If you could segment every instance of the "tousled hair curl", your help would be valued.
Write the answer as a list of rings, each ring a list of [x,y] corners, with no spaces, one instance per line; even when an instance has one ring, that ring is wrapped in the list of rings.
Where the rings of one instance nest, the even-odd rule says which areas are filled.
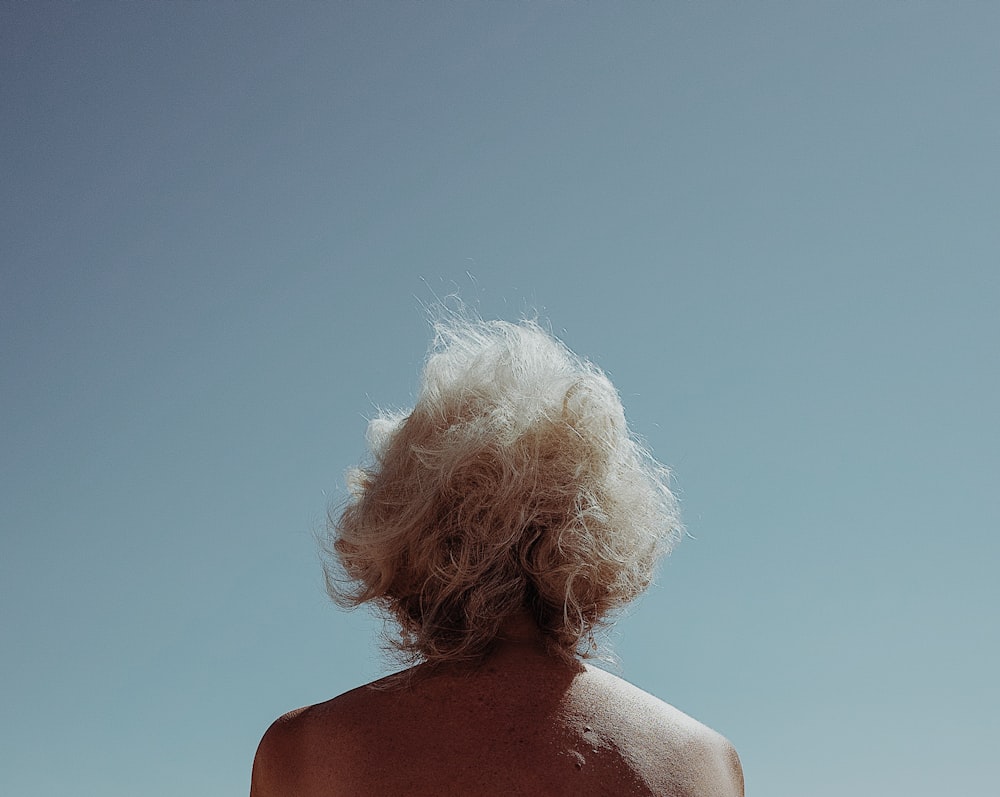
[[[669,474],[629,432],[618,394],[604,373],[572,352],[533,321],[487,322],[452,315],[437,321],[416,404],[411,413],[382,414],[369,423],[368,442],[374,461],[347,474],[350,497],[339,515],[331,517],[325,573],[328,592],[337,603],[350,608],[370,601],[399,623],[400,633],[391,643],[408,659],[433,663],[478,659],[488,652],[508,618],[528,611],[542,631],[550,651],[568,660],[595,653],[594,631],[649,586],[657,560],[675,544],[682,532],[676,502],[668,486]]]

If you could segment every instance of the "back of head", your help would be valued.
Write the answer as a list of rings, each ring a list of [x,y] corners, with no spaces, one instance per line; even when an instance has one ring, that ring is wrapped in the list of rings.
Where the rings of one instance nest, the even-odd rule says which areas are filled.
[[[506,620],[526,611],[536,620],[551,652],[567,659],[594,651],[594,630],[648,587],[658,558],[674,545],[681,529],[666,470],[654,461],[628,430],[619,396],[603,372],[575,355],[534,322],[486,322],[451,315],[435,324],[435,339],[425,365],[416,405],[409,414],[382,415],[370,422],[368,440],[374,461],[350,474],[351,500],[330,526],[333,560],[327,567],[327,586],[334,599],[348,607],[371,601],[386,610],[401,626],[397,647],[415,659],[436,662],[478,658],[487,653]]]

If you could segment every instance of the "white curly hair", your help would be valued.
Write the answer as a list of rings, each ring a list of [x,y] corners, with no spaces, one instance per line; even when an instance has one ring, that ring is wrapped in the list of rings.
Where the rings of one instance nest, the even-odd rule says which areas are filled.
[[[596,654],[595,630],[648,587],[658,559],[677,543],[682,529],[668,473],[629,431],[617,391],[600,369],[577,356],[535,322],[482,321],[454,313],[434,323],[435,337],[425,364],[416,405],[410,413],[383,414],[371,421],[367,435],[373,462],[348,473],[350,499],[328,526],[327,590],[335,601],[350,608],[371,601],[399,623],[400,633],[391,642],[408,659],[433,663],[479,659],[490,650],[506,620],[528,611],[544,634],[550,652],[567,659]]]

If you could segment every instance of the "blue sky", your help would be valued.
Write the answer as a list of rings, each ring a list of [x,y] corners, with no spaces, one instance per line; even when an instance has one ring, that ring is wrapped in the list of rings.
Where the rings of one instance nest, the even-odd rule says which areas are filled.
[[[341,612],[325,601],[314,536],[343,489],[343,471],[363,457],[365,420],[376,406],[408,406],[429,336],[422,306],[456,290],[486,318],[538,312],[573,349],[604,367],[620,389],[632,426],[674,471],[690,536],[662,569],[658,584],[613,633],[623,675],[728,735],[742,754],[749,792],[773,796],[984,794],[995,788],[1000,530],[1000,313],[1000,10],[987,3],[479,3],[197,4],[8,3],[0,7],[0,379],[0,630],[0,793],[23,795],[245,794],[255,744],[273,717],[387,673],[371,617]]]

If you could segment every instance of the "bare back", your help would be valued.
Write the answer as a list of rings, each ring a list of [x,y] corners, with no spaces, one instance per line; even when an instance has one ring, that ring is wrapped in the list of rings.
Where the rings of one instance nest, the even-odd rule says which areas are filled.
[[[722,737],[681,712],[615,676],[595,668],[569,665],[528,646],[507,645],[478,667],[414,668],[403,683],[386,687],[384,681],[356,689],[327,702],[292,712],[276,722],[262,740],[255,763],[251,797],[367,797],[371,795],[479,795],[486,797],[505,795],[656,795],[660,797],[738,797],[743,794],[742,773],[733,747]]]

